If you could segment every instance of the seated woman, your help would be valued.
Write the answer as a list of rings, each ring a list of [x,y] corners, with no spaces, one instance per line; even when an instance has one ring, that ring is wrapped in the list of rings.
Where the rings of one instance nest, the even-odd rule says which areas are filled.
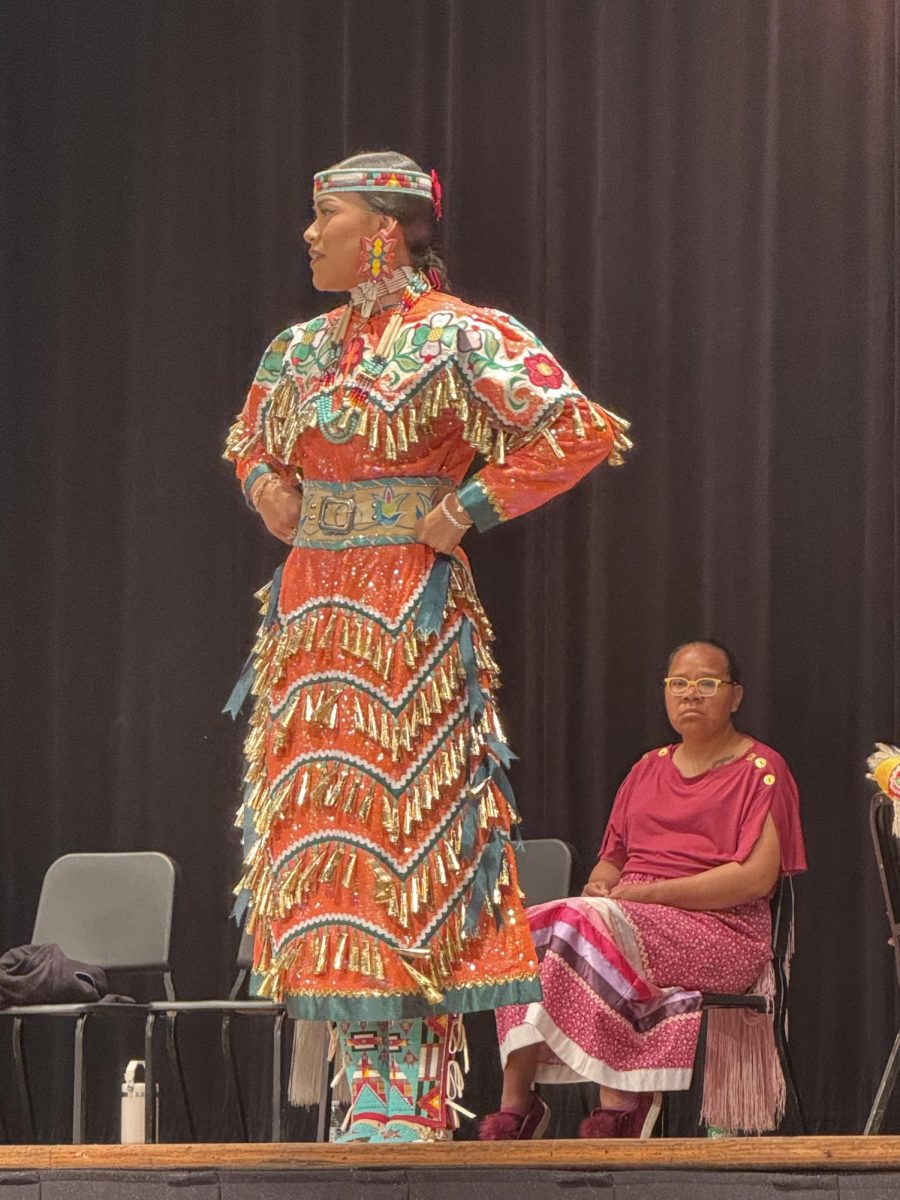
[[[549,1122],[549,1111],[532,1084],[592,1081],[600,1085],[600,1106],[580,1125],[582,1137],[648,1137],[660,1108],[660,1092],[689,1088],[701,1016],[701,991],[734,992],[771,985],[771,928],[769,899],[780,875],[806,869],[796,784],[778,753],[736,729],[732,720],[744,696],[733,655],[715,640],[682,644],[671,654],[664,686],[667,716],[682,741],[647,753],[628,774],[617,795],[595,867],[581,897],[529,908],[528,919],[541,962],[542,1002],[498,1009],[497,1023],[505,1077],[500,1111],[483,1119],[479,1135],[484,1141],[540,1138]],[[736,1089],[724,1104],[731,1128],[760,1129],[774,1125],[774,1078],[779,1078],[769,1017],[749,1018],[742,1011],[730,1028],[756,1040],[756,1087]],[[724,1107],[704,1102],[706,1119]],[[710,1050],[716,1033],[710,1022]]]

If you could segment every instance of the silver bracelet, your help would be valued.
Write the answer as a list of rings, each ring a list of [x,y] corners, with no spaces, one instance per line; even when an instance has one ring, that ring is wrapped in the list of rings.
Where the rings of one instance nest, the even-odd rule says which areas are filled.
[[[446,493],[443,497],[439,506],[445,516],[454,527],[463,531],[468,530],[471,526],[471,522],[467,524],[460,521],[451,514],[447,506],[447,501],[449,497],[450,493]]]

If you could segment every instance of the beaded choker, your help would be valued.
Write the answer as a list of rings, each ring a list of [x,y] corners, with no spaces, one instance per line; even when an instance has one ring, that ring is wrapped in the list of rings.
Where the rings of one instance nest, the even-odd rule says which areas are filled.
[[[344,355],[344,347],[354,306],[348,302],[331,337],[334,353],[332,363],[321,379],[316,400],[319,429],[328,440],[337,444],[346,442],[354,435],[371,394],[371,388],[386,367],[391,348],[404,319],[418,299],[430,290],[430,285],[421,273],[413,271],[408,277],[408,284],[399,303],[391,315],[374,353],[365,355],[345,381],[341,390],[341,404],[336,410],[331,409],[337,374]],[[402,268],[387,280],[388,284],[410,268]]]
[[[362,282],[351,289],[350,296],[351,304],[358,309],[364,318],[368,318],[373,310],[375,304],[386,296],[399,291],[401,287],[408,287],[417,272],[410,266],[401,266],[390,275],[381,279]]]

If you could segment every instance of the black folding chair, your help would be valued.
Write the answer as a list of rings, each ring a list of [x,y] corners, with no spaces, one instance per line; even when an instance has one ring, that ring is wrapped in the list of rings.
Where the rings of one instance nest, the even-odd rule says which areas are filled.
[[[702,1068],[705,1054],[707,1013],[711,1008],[739,1008],[762,1013],[772,1010],[775,1043],[785,1080],[789,1109],[802,1131],[806,1132],[806,1124],[790,1058],[787,1041],[787,960],[793,914],[793,891],[789,880],[782,880],[772,901],[773,941],[773,963],[775,975],[775,995],[771,1002],[768,997],[753,993],[732,994],[704,993],[701,1032],[698,1044],[698,1066]],[[570,894],[573,853],[567,843],[554,839],[537,839],[523,843],[522,852],[517,854],[521,885],[527,906],[564,898]],[[659,1128],[664,1137],[666,1113],[664,1106]]]
[[[160,974],[165,996],[175,999],[169,959],[171,925],[177,867],[171,858],[159,852],[131,852],[127,853],[69,854],[53,862],[44,877],[31,944],[57,944],[70,959],[104,968],[108,972]],[[13,1052],[18,1092],[30,1142],[34,1140],[34,1114],[23,1040],[23,1024],[28,1018],[62,1018],[74,1021],[74,1054],[72,1094],[72,1142],[84,1142],[85,1106],[84,1034],[88,1018],[113,1018],[142,1011],[142,1006],[129,1003],[91,1003],[87,1004],[43,1004],[0,1008],[0,1017],[12,1019]]]
[[[802,1133],[808,1132],[789,1053],[787,1037],[787,963],[794,908],[793,889],[790,878],[782,878],[772,900],[773,965],[775,978],[774,998],[751,992],[735,994],[704,992],[701,1028],[695,1065],[698,1071],[704,1066],[707,1028],[707,1015],[710,1009],[742,1009],[759,1013],[772,1012],[774,1041],[786,1086],[787,1113],[792,1116]],[[665,1105],[660,1133],[665,1136]]]
[[[158,1140],[156,1121],[156,1104],[149,1101],[155,1094],[155,1069],[154,1038],[157,1020],[161,1017],[165,1022],[167,1051],[172,1072],[178,1083],[183,1109],[192,1141],[196,1141],[196,1128],[190,1104],[177,1037],[176,1022],[179,1016],[201,1013],[221,1013],[221,1041],[223,1057],[235,1098],[243,1141],[249,1141],[248,1122],[232,1035],[233,1018],[240,1016],[269,1019],[272,1023],[272,1079],[271,1142],[281,1141],[283,1110],[282,1068],[283,1026],[286,1014],[284,1006],[265,999],[241,997],[252,965],[253,935],[245,931],[240,942],[237,958],[237,975],[227,998],[221,999],[153,1003],[148,1005],[145,1033],[145,1139],[148,1143]]]
[[[900,983],[900,874],[900,841],[893,831],[895,803],[879,791],[871,797],[869,812],[870,830],[882,888],[897,978]],[[864,1128],[864,1134],[877,1134],[881,1131],[886,1109],[900,1071],[900,1030],[898,1030]]]

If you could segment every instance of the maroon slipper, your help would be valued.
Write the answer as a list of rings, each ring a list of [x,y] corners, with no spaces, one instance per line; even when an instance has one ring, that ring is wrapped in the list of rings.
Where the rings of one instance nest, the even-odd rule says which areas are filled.
[[[635,1106],[627,1110],[603,1108],[595,1108],[589,1116],[582,1121],[579,1130],[580,1137],[592,1139],[607,1138],[629,1138],[644,1139],[649,1137],[661,1109],[661,1092],[638,1094]]]
[[[537,1095],[533,1095],[531,1108],[524,1116],[508,1110],[503,1110],[486,1116],[479,1125],[478,1140],[535,1140],[542,1137],[549,1123],[551,1113],[549,1108]]]

